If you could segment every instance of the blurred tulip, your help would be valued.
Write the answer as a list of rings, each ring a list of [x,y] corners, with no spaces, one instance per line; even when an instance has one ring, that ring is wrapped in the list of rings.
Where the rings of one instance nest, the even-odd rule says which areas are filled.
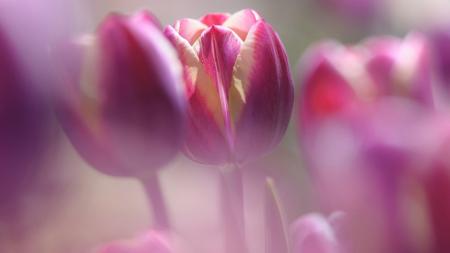
[[[403,98],[381,98],[371,105],[357,110],[352,114],[335,116],[315,126],[315,138],[307,144],[310,156],[309,165],[313,171],[322,202],[327,210],[342,210],[347,214],[346,235],[349,240],[349,252],[390,252],[394,253],[405,252],[447,252],[449,246],[447,238],[450,224],[447,214],[450,204],[449,192],[450,168],[447,154],[449,150],[450,124],[447,118]]]
[[[113,242],[100,247],[92,252],[94,253],[171,253],[175,252],[172,248],[168,239],[163,235],[153,231],[147,233],[130,240],[126,240]]]
[[[20,49],[13,42],[13,37],[0,22],[0,107],[0,216],[16,215],[21,211],[17,205],[23,194],[32,187],[42,173],[38,173],[44,164],[50,142],[52,131],[50,107],[44,90],[40,89],[45,80],[34,77],[27,69],[25,59],[19,56]],[[13,219],[18,224],[18,220]]]
[[[217,13],[209,14],[199,19],[181,19],[173,25],[166,28],[165,33],[177,48],[181,60],[184,65],[184,75],[190,107],[188,111],[188,132],[185,147],[185,154],[197,162],[209,164],[240,163],[268,152],[279,143],[287,127],[291,112],[293,100],[293,87],[286,53],[281,41],[272,27],[253,10],[247,9],[233,14]]]
[[[385,96],[399,96],[408,98],[426,106],[433,107],[432,86],[432,70],[430,64],[430,50],[426,38],[419,34],[411,34],[402,41],[395,38],[376,38],[368,40],[361,45],[346,47],[333,42],[323,43],[309,50],[301,62],[302,75],[301,80],[302,85],[299,104],[301,133],[307,143],[309,138],[313,138],[314,125],[325,121],[331,117],[342,114],[351,114],[362,107],[369,106]]]
[[[59,118],[66,133],[82,157],[95,168],[105,173],[118,176],[135,176],[141,179],[148,178],[154,170],[164,165],[174,157],[183,141],[184,121],[186,102],[182,80],[182,70],[175,52],[163,34],[155,18],[147,12],[142,12],[130,17],[113,14],[106,18],[93,36],[85,36],[65,50],[61,58],[66,61],[65,82],[61,88],[59,106]]]
[[[301,217],[293,223],[291,227],[292,239],[294,246],[293,253],[337,253],[341,252],[337,236],[335,235],[335,231],[330,221],[321,215],[313,213]]]

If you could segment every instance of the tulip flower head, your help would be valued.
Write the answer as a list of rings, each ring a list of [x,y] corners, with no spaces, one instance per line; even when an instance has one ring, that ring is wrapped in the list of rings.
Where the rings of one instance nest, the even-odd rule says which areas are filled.
[[[421,34],[412,34],[403,40],[392,38],[372,38],[361,45],[346,47],[333,42],[324,43],[311,49],[301,62],[302,78],[300,78],[302,85],[300,97],[300,124],[302,128],[302,136],[310,135],[309,131],[314,129],[313,125],[343,114],[351,114],[363,107],[369,106],[381,98],[388,96],[404,97],[427,107],[434,107],[434,103],[432,91],[432,72],[430,66],[430,50],[426,39]]]
[[[295,221],[291,227],[292,239],[294,246],[293,253],[338,253],[342,252],[340,249],[339,241],[330,219],[328,219],[319,214],[312,213],[301,217]]]
[[[198,20],[192,19],[182,19],[165,29],[165,33],[178,50],[179,56],[184,66],[184,77],[189,101],[188,118],[188,132],[185,144],[185,154],[196,161],[208,164],[239,163],[266,153],[275,147],[280,141],[287,127],[293,103],[293,87],[285,50],[280,39],[272,27],[253,10],[246,9],[231,15],[224,13],[215,13],[206,15]]]
[[[147,12],[143,12],[128,17],[115,14],[108,16],[100,26],[95,34],[82,39],[68,51],[71,55],[67,57],[69,61],[66,70],[65,84],[62,88],[59,111],[59,116],[67,135],[81,155],[95,168],[107,174],[125,176],[143,176],[150,170],[158,168],[168,162],[178,151],[183,139],[185,106],[184,87],[182,83],[182,70],[175,51],[164,36],[155,18]]]

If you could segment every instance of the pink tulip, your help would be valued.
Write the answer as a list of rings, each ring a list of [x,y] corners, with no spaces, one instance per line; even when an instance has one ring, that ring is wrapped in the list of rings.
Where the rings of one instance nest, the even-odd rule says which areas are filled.
[[[355,109],[352,114],[336,115],[321,123],[315,125],[314,138],[309,139],[306,149],[310,158],[308,164],[314,176],[322,203],[326,210],[342,210],[347,214],[346,234],[349,252],[366,252],[370,253],[387,252],[445,252],[449,251],[448,236],[450,226],[448,215],[450,204],[449,191],[450,169],[448,157],[450,138],[450,123],[446,117],[403,98],[385,97],[367,107]]]
[[[291,228],[293,247],[293,253],[340,253],[340,246],[336,232],[329,220],[321,215],[313,213],[301,217],[293,223]]]
[[[182,84],[182,70],[175,52],[163,34],[155,18],[146,11],[129,17],[114,14],[107,17],[94,35],[82,37],[61,55],[67,63],[65,74],[65,83],[61,84],[59,115],[62,124],[69,138],[84,159],[97,169],[108,174],[123,176],[136,176],[140,178],[147,178],[156,169],[164,165],[174,157],[183,141],[185,105],[184,88]]]
[[[432,70],[430,64],[430,49],[427,41],[421,34],[411,34],[403,40],[392,38],[373,38],[359,45],[347,47],[334,42],[323,43],[309,50],[301,62],[301,84],[299,108],[299,124],[301,128],[300,132],[305,143],[314,138],[314,132],[317,126],[331,118],[341,115],[350,115],[356,113],[359,109],[369,106],[384,97],[389,96],[404,97],[428,107],[434,107],[434,101],[432,91]]]
[[[185,153],[194,160],[208,164],[239,163],[266,153],[273,149],[280,141],[286,129],[290,117],[293,100],[293,89],[288,62],[283,44],[272,27],[253,10],[247,9],[233,14],[217,13],[209,14],[199,19],[181,19],[173,25],[166,28],[165,33],[176,47],[184,67],[184,75],[189,102],[187,139],[185,145]]]

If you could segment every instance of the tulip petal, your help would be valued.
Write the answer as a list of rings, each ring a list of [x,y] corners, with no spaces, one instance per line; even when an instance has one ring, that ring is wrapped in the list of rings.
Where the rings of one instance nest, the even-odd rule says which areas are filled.
[[[182,19],[178,21],[177,21],[173,28],[177,31],[176,32],[184,38],[189,42],[189,44],[193,45],[195,41],[199,38],[202,33],[207,27],[206,25],[199,21],[194,19]]]
[[[185,153],[194,160],[211,163],[222,163],[228,160],[230,155],[230,146],[225,119],[227,114],[224,108],[227,108],[227,104],[221,103],[226,99],[221,99],[221,96],[227,96],[225,87],[229,87],[232,71],[232,67],[239,49],[240,43],[238,38],[230,30],[217,28],[206,30],[198,42],[199,52],[198,58],[195,54],[194,49],[186,43],[183,43],[183,39],[177,39],[178,47],[181,58],[185,66],[189,68],[188,73],[190,74],[184,79],[189,83],[192,79],[193,88],[190,97],[189,122],[188,133],[186,138]],[[169,37],[176,38],[177,34],[173,33]],[[168,29],[165,34],[169,34]]]
[[[245,157],[249,157],[264,153],[279,143],[287,127],[291,113],[293,101],[293,87],[288,60],[283,46],[278,36],[273,30],[271,26],[263,21],[259,21],[251,29],[242,49],[235,66],[233,88],[240,90],[245,94],[245,102],[239,115],[235,115],[236,119],[236,150],[237,159],[241,160]]]
[[[230,14],[226,13],[210,13],[206,15],[205,15],[199,19],[201,22],[208,26],[219,25],[221,25],[229,18]]]
[[[404,93],[420,102],[427,104],[432,104],[432,74],[433,70],[431,68],[431,52],[428,44],[425,38],[418,34],[409,34],[399,47],[396,59],[396,67],[394,70],[394,84],[399,92],[400,94]]]
[[[262,19],[260,15],[255,11],[251,9],[244,9],[230,16],[222,25],[231,29],[244,41],[246,38],[248,33],[253,25],[258,21]]]
[[[187,90],[188,98],[194,93],[195,88],[195,84],[199,70],[202,68],[201,64],[196,53],[192,47],[187,40],[183,37],[171,26],[167,26],[164,32],[166,36],[172,43],[175,47],[178,53],[178,55],[183,65],[184,78]]]
[[[229,111],[228,103],[229,91],[231,83],[234,66],[241,47],[241,41],[234,32],[227,28],[217,26],[213,26],[203,34],[200,43],[200,47],[199,58],[203,65],[206,72],[214,81],[219,97],[222,115],[223,115],[225,135],[231,148],[233,136],[232,135],[232,124]]]
[[[339,252],[337,240],[333,229],[327,220],[322,216],[318,214],[309,214],[297,220],[292,226],[292,230],[294,246],[294,252],[303,253],[335,253]]]
[[[329,43],[320,46],[311,50],[307,59],[304,60],[311,66],[305,72],[303,80],[302,96],[303,100],[301,107],[303,110],[302,120],[307,121],[320,118],[337,112],[341,110],[354,99],[354,90],[346,80],[345,78],[333,63],[326,55],[330,48],[334,48],[337,46]],[[302,122],[306,124],[308,122]]]

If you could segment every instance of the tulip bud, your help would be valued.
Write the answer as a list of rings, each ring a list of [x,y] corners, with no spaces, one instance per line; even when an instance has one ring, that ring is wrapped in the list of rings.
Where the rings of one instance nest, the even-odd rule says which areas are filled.
[[[291,112],[293,100],[293,87],[285,50],[278,36],[271,26],[260,17],[255,11],[246,9],[232,15],[219,13],[206,15],[199,20],[183,19],[166,28],[165,33],[178,50],[179,56],[184,66],[184,75],[189,102],[188,117],[188,132],[185,144],[185,153],[192,159],[202,163],[217,164],[232,162],[238,163],[268,152],[279,143],[287,127]]]
[[[294,253],[336,253],[340,252],[338,239],[330,221],[321,215],[317,214],[309,214],[300,218],[294,222],[291,228],[292,234],[292,239],[294,246]]]
[[[362,107],[370,105],[379,99],[386,96],[401,96],[431,107],[433,106],[432,87],[429,46],[424,37],[418,34],[411,34],[402,41],[394,38],[378,38],[369,40],[361,45],[350,47],[346,47],[333,42],[324,43],[310,50],[301,63],[303,75],[301,79],[302,84],[300,106],[300,123],[306,136],[310,125],[340,114],[349,114]]]
[[[178,151],[183,138],[185,105],[184,88],[182,84],[182,70],[175,52],[150,14],[145,11],[130,17],[111,15],[105,19],[98,29],[95,35],[83,37],[70,50],[66,50],[70,55],[64,58],[67,62],[65,82],[60,93],[59,118],[69,138],[84,159],[88,161],[94,168],[111,175],[144,177],[148,170],[159,168],[168,162]]]

